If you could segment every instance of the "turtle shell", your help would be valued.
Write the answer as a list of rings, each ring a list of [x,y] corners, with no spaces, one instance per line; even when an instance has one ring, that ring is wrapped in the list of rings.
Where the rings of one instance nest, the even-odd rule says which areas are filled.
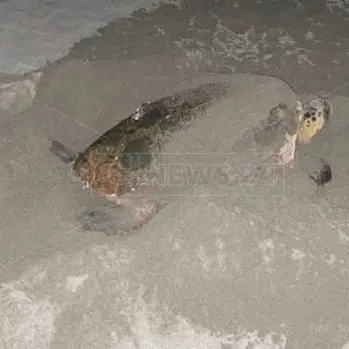
[[[142,183],[148,169],[157,155],[173,133],[188,126],[197,117],[215,100],[225,95],[228,87],[227,83],[211,83],[202,85],[193,89],[186,90],[173,96],[165,97],[157,101],[144,103],[129,116],[107,131],[76,157],[73,166],[74,175],[80,179],[85,185],[105,195],[121,195],[132,190]]]

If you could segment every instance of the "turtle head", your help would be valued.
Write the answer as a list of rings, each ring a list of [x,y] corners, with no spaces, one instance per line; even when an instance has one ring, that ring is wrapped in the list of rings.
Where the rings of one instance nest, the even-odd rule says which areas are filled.
[[[304,105],[302,117],[299,132],[299,139],[301,143],[309,143],[315,135],[321,131],[328,123],[332,112],[332,108],[331,104],[327,99],[323,98],[314,98]]]

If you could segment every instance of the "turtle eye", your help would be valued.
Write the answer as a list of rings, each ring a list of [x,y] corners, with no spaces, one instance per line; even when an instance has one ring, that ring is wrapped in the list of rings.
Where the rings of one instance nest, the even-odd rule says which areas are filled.
[[[312,116],[311,120],[313,121],[311,122],[315,122],[317,120],[316,116]]]

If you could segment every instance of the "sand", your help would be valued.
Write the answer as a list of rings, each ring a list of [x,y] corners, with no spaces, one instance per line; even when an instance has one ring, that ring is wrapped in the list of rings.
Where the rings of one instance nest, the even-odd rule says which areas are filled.
[[[0,346],[6,348],[150,348],[154,349],[311,348],[346,348],[349,336],[348,301],[348,195],[347,190],[348,108],[347,87],[329,94],[334,111],[329,125],[311,143],[297,150],[295,169],[266,183],[259,183],[258,190],[243,182],[238,186],[209,179],[197,186],[194,178],[166,188],[178,196],[152,220],[132,237],[108,237],[98,232],[83,232],[76,217],[81,210],[98,202],[71,179],[69,169],[49,152],[51,139],[59,139],[77,151],[89,144],[97,136],[126,116],[141,103],[205,81],[227,79],[234,87],[228,99],[214,107],[207,116],[188,130],[178,133],[168,145],[167,152],[181,152],[176,159],[189,168],[193,161],[193,152],[206,153],[194,158],[204,169],[230,160],[229,151],[241,132],[265,116],[270,108],[281,101],[292,103],[298,98],[338,88],[348,80],[346,22],[322,13],[323,3],[302,2],[299,12],[281,6],[277,17],[262,11],[255,15],[251,1],[236,10],[233,3],[218,5],[192,1],[182,8],[166,5],[153,12],[138,12],[135,17],[111,23],[96,36],[81,41],[60,61],[44,69],[34,100],[28,98],[32,90],[25,90],[25,98],[7,111],[1,110],[1,169],[0,195],[2,214],[1,224]],[[333,173],[333,180],[320,191],[307,176],[317,167],[321,156],[329,162]],[[6,81],[21,81],[21,77],[5,75]]]

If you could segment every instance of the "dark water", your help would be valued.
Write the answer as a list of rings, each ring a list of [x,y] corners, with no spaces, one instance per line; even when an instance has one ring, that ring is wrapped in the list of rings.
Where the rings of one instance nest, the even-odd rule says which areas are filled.
[[[298,92],[326,93],[341,86],[349,80],[349,5],[345,5],[341,8],[327,5],[335,2],[315,1],[227,1],[222,0],[212,1],[197,0],[184,2],[180,8],[169,4],[162,5],[154,11],[137,10],[132,17],[112,22],[100,29],[98,35],[82,40],[71,49],[69,57],[76,57],[88,60],[136,60],[141,57],[169,53],[175,57],[184,56],[192,67],[199,71],[211,71],[223,73],[238,72],[249,72],[260,73],[278,77],[286,81]],[[342,87],[337,92],[343,95],[349,95],[349,87]]]

